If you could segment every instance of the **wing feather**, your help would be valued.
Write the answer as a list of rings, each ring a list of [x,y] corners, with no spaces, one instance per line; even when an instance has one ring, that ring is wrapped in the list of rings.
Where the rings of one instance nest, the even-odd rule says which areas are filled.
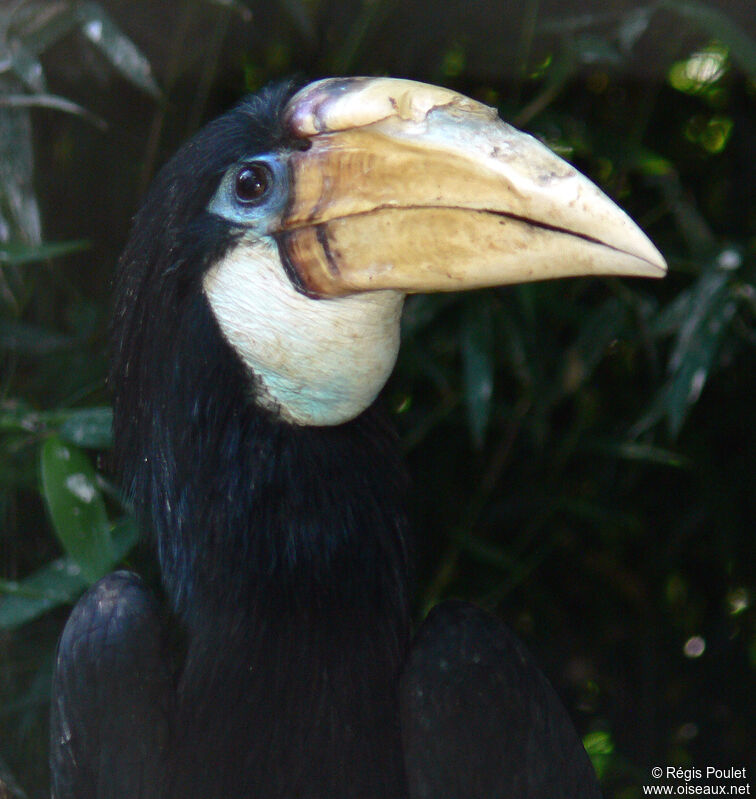
[[[400,703],[403,745],[411,799],[599,799],[601,795],[589,759],[561,701],[522,643],[498,620],[469,603],[448,602],[434,609],[422,626],[414,642],[400,685]]]
[[[173,697],[172,677],[158,608],[152,596],[135,574],[121,571],[106,576],[93,586],[76,605],[65,627],[58,646],[53,683],[51,727],[51,771],[53,799],[152,799],[158,795],[170,727]]]

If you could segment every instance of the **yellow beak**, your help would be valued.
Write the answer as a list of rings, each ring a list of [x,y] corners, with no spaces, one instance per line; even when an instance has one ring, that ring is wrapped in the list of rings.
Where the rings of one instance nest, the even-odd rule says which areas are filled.
[[[405,80],[378,78],[327,79],[307,86],[290,100],[285,116],[288,133],[307,144],[290,159],[291,196],[275,234],[284,263],[301,290],[312,296],[331,297],[378,289],[392,289],[408,293],[446,291],[578,275],[664,276],[665,260],[635,223],[588,179],[533,138],[500,121],[495,110],[449,90]]]

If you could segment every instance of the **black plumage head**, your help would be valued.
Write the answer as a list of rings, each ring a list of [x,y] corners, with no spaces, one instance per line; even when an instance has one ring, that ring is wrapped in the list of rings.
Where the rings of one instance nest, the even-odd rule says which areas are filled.
[[[182,652],[165,645],[156,607],[134,576],[113,574],[93,588],[68,621],[57,659],[53,727],[55,782],[80,796],[105,785],[114,796],[219,797],[367,797],[516,795],[523,785],[543,796],[586,795],[569,774],[554,790],[541,775],[564,772],[565,752],[581,751],[577,738],[564,750],[561,717],[541,681],[528,679],[528,659],[491,624],[465,608],[437,613],[407,661],[409,622],[402,470],[393,436],[372,404],[394,364],[403,295],[581,273],[660,274],[660,257],[638,229],[592,185],[538,143],[501,122],[493,110],[448,90],[400,80],[355,78],[320,81],[295,93],[286,85],[265,89],[198,133],[162,170],[139,214],[119,267],[113,341],[114,434],[118,465],[142,526],[152,532],[173,617],[184,632]],[[530,709],[501,688],[505,684],[535,690]],[[554,737],[555,765],[546,773],[540,763]],[[96,707],[87,731],[76,721]]]
[[[381,531],[377,539],[367,534],[357,552],[369,574],[373,560],[389,556],[388,580],[406,580],[402,501],[405,480],[390,430],[373,408],[346,425],[327,428],[293,425],[257,402],[257,378],[222,334],[203,287],[203,278],[244,235],[245,230],[207,209],[230,166],[250,157],[302,147],[283,132],[282,113],[293,87],[282,83],[248,99],[198,133],[162,168],[133,224],[132,235],[120,261],[117,279],[110,382],[114,396],[114,445],[117,467],[142,525],[153,532],[167,589],[177,606],[201,606],[212,613],[219,602],[244,600],[243,593],[266,591],[267,601],[274,602],[273,586],[283,602],[312,601],[312,589],[323,603],[336,600],[328,592],[338,585],[339,601],[349,601],[354,552],[343,543],[359,529]],[[374,482],[364,476],[381,474]],[[394,595],[403,603],[404,591]]]
[[[238,595],[270,576],[282,592],[326,583],[348,593],[355,580],[329,581],[336,566],[350,573],[354,558],[382,563],[382,575],[396,581],[406,568],[402,538],[402,473],[390,435],[370,407],[392,370],[398,349],[400,312],[406,292],[449,290],[571,274],[663,274],[663,259],[639,229],[590,182],[536,141],[504,124],[493,110],[445,89],[400,80],[355,78],[317,82],[295,93],[288,83],[263,90],[199,132],[164,166],[137,217],[118,274],[111,381],[115,397],[115,447],[128,492],[142,520],[155,530],[165,583],[178,600],[227,583]]]

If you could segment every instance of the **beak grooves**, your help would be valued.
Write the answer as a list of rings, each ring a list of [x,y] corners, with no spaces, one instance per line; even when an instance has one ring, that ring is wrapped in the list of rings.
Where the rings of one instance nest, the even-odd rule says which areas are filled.
[[[448,90],[407,81],[357,78],[321,81],[305,88],[290,101],[285,117],[293,135],[308,139],[309,148],[290,155],[291,199],[276,234],[285,267],[299,289],[315,297],[338,296],[367,290],[390,289],[406,292],[446,291],[583,274],[662,276],[667,268],[662,257],[631,219],[584,176],[531,137],[500,121],[494,110]]]

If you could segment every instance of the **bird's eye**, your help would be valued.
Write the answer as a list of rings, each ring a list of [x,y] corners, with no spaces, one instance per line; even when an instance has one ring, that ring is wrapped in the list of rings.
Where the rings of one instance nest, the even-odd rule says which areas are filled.
[[[254,205],[260,202],[266,195],[272,183],[272,176],[270,168],[264,163],[258,162],[246,164],[239,169],[235,178],[234,188],[236,199],[244,205]]]
[[[275,154],[252,155],[230,166],[223,176],[217,190],[207,206],[207,210],[234,224],[252,228],[259,234],[266,234],[275,223],[288,198],[289,184],[287,163],[283,155]]]

